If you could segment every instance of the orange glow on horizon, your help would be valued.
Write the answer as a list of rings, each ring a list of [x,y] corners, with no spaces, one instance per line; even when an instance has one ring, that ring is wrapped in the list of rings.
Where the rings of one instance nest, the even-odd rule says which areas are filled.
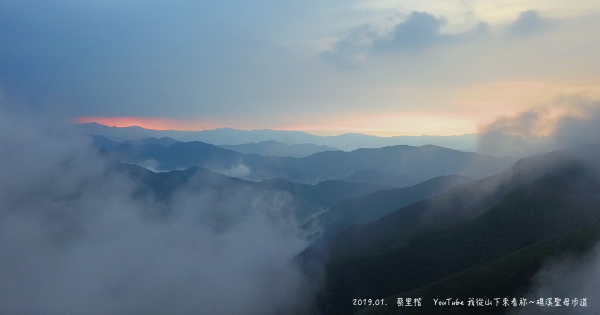
[[[446,115],[419,113],[396,113],[385,115],[349,115],[336,122],[331,121],[297,125],[284,124],[277,126],[268,126],[259,129],[267,129],[297,131],[302,131],[317,135],[337,135],[345,133],[360,133],[384,137],[397,136],[439,135],[441,136],[471,134],[476,132],[475,125],[476,121],[471,118],[461,117],[453,115]],[[76,123],[96,123],[111,127],[127,127],[138,126],[146,129],[161,130],[197,131],[228,127],[243,130],[256,130],[256,128],[244,128],[243,124],[224,124],[204,123],[165,118],[125,117],[96,117],[87,116],[76,118]]]
[[[367,115],[358,115],[348,116],[338,122],[328,122],[327,125],[317,124],[296,125],[287,129],[301,131],[319,135],[337,135],[345,133],[360,133],[371,135],[387,137],[394,136],[406,136],[435,135],[444,136],[470,134],[476,133],[476,123],[481,117],[465,117],[457,115],[447,114],[421,113],[391,113],[389,114]]]
[[[135,126],[147,129],[162,130],[198,131],[217,128],[214,124],[185,121],[181,120],[165,118],[130,117],[99,117],[85,116],[76,118],[76,123],[82,124],[85,123],[96,123],[111,127],[130,127]]]

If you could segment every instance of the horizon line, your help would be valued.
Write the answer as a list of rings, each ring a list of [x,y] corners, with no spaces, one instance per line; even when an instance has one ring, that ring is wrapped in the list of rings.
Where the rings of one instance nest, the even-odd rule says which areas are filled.
[[[407,134],[399,131],[379,130],[327,130],[323,129],[309,130],[285,129],[274,129],[270,128],[258,129],[240,129],[229,127],[216,127],[212,129],[190,130],[154,128],[150,128],[136,125],[119,126],[99,123],[94,121],[86,122],[82,122],[76,121],[75,124],[79,125],[94,124],[110,128],[137,128],[154,131],[177,132],[187,132],[191,133],[195,132],[212,131],[222,129],[227,129],[239,131],[277,131],[300,132],[316,136],[337,136],[349,134],[359,134],[384,138],[401,137],[419,137],[423,136],[436,137],[448,137],[477,135],[480,133],[470,133],[446,135],[434,134]],[[385,134],[393,134],[394,135],[382,135]]]

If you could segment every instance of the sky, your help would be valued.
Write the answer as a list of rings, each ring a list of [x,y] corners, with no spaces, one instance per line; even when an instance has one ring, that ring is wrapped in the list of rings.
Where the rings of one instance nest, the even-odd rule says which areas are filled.
[[[135,125],[155,129],[200,130],[215,128],[305,130],[322,133],[348,131],[385,135],[447,135],[473,133],[499,116],[514,115],[536,108],[545,108],[573,96],[594,100],[600,99],[600,31],[600,2],[593,0],[505,0],[403,0],[316,0],[294,1],[256,0],[248,1],[184,0],[162,1],[156,0],[22,1],[0,0],[0,98],[15,108],[52,113],[73,121],[122,126]]]

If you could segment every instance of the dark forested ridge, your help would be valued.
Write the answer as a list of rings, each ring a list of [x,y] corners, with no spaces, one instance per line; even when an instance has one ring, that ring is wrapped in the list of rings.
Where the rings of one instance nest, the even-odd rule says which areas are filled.
[[[420,179],[395,172],[391,171],[384,171],[376,169],[369,170],[361,170],[353,172],[353,173],[345,178],[347,180],[356,182],[360,182],[384,185],[399,188],[411,186],[415,185],[422,181]]]
[[[216,194],[226,193],[233,190],[248,188],[258,191],[286,193],[291,198],[283,199],[286,207],[294,212],[296,219],[301,223],[313,216],[320,213],[345,199],[352,198],[374,192],[385,187],[381,186],[337,180],[325,181],[315,185],[294,183],[284,179],[276,178],[259,182],[255,182],[227,176],[213,172],[204,168],[194,167],[185,170],[165,172],[153,172],[139,166],[116,162],[112,164],[115,170],[129,174],[133,179],[139,182],[138,196],[151,196],[160,200],[167,200],[174,194],[181,190],[200,192],[210,191]]]
[[[318,301],[320,310],[325,314],[348,314],[358,311],[350,302],[356,297],[381,298],[421,288],[468,269],[489,264],[525,247],[586,227],[600,219],[600,180],[594,158],[597,147],[586,147],[572,154],[557,152],[523,159],[506,172],[472,183],[468,183],[436,196],[400,209],[378,220],[346,229],[323,246],[311,246],[296,259],[303,264],[310,275],[316,278],[323,276]]]
[[[265,156],[269,155],[283,157],[294,157],[299,158],[308,156],[317,153],[327,151],[338,151],[338,149],[333,147],[322,145],[316,145],[311,143],[293,144],[288,144],[271,140],[267,141],[263,141],[234,145],[218,145],[219,147],[230,150],[246,154],[257,154]]]
[[[588,252],[600,241],[600,221],[596,221],[594,224],[559,235],[549,240],[538,242],[522,248],[488,264],[470,268],[419,289],[406,292],[385,299],[386,306],[364,308],[355,315],[430,314],[487,314],[491,315],[502,314],[523,308],[526,313],[534,313],[545,310],[534,304],[516,307],[511,304],[507,307],[502,305],[502,299],[510,297],[511,303],[514,298],[520,301],[523,297],[531,302],[533,298],[524,295],[532,286],[532,277],[549,261],[567,258],[576,259]],[[421,308],[398,308],[397,299],[403,297],[420,297],[423,302]],[[467,306],[435,306],[433,299],[443,300],[448,298],[465,302]],[[484,306],[468,306],[468,300],[478,298],[492,301],[492,305]],[[562,312],[568,313],[577,309],[567,309]],[[534,296],[534,298],[548,298],[548,296]],[[500,299],[500,306],[496,306],[496,299]]]
[[[448,175],[427,180],[414,186],[397,189],[392,189],[380,190],[373,193],[344,200],[337,204],[327,211],[311,219],[306,225],[318,226],[322,232],[321,236],[313,246],[317,246],[327,241],[351,225],[361,224],[378,219],[396,210],[405,206],[439,194],[460,185],[473,182],[473,180],[463,176],[455,175]]]

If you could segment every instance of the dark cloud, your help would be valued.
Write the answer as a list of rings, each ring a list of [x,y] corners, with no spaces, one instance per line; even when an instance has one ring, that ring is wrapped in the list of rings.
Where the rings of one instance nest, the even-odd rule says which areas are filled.
[[[553,24],[553,21],[545,19],[541,17],[538,11],[533,10],[529,10],[521,13],[517,19],[510,25],[509,30],[509,34],[516,36],[529,36],[543,31]]]

